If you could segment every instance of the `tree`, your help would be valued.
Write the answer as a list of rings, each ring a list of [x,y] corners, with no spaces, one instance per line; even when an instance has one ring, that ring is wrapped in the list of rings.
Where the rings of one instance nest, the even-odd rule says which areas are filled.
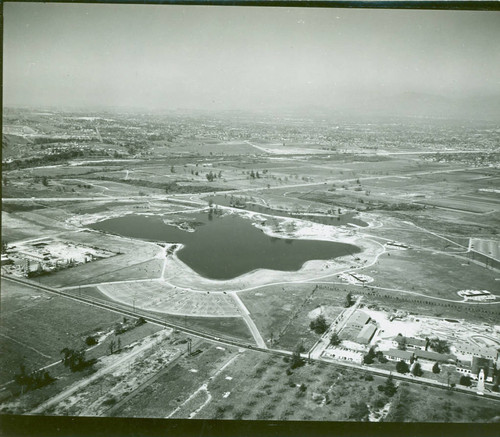
[[[375,356],[376,356],[373,348],[370,348],[368,352],[364,357],[363,360],[364,364],[372,364],[374,361]]]
[[[317,318],[310,322],[310,329],[311,329],[318,334],[323,334],[328,329],[328,325],[324,316],[320,314]]]
[[[382,351],[377,351],[376,354],[377,360],[381,363],[387,363],[388,361],[388,360],[384,355]]]
[[[110,354],[114,354],[115,350],[116,344],[114,340],[115,339],[112,339],[108,346],[108,349]]]
[[[172,165],[170,169],[171,174],[172,173],[175,173],[175,169],[173,165]]]
[[[88,336],[85,340],[86,345],[88,346],[92,346],[97,344],[98,343],[96,338],[93,336]]]
[[[303,348],[303,344],[299,343],[293,352],[292,355],[290,363],[290,368],[293,369],[303,366],[305,362],[304,361],[301,356],[301,352]]]
[[[330,345],[336,346],[340,344],[341,342],[341,341],[336,331],[334,331],[331,336],[330,339]]]
[[[354,302],[353,303],[352,295],[349,291],[347,295],[346,294],[346,298],[345,307],[347,308],[352,306]]]
[[[437,361],[433,366],[432,368],[432,372],[435,374],[439,374],[441,370]]]
[[[67,348],[63,348],[60,353],[64,355],[62,362],[66,367],[69,367],[72,372],[83,370],[83,369],[92,365],[96,362],[96,359],[86,360],[85,355],[85,350],[83,349],[75,351],[75,350]]]
[[[15,382],[22,386],[27,386],[29,382],[29,378],[26,372],[26,369],[24,364],[20,364],[20,371],[17,375],[16,373],[14,377]]]
[[[135,324],[136,326],[140,326],[146,323],[147,323],[147,322],[144,317],[140,316],[137,320]]]
[[[255,179],[255,177],[256,177],[254,172],[253,169],[250,173],[250,177],[253,179]]]
[[[430,340],[430,348],[436,352],[439,353],[449,353],[450,351],[449,345],[447,341],[442,339],[435,338]]]
[[[459,382],[459,384],[464,386],[469,387],[471,386],[471,378],[468,376],[461,376]]]
[[[397,388],[394,383],[392,375],[389,375],[384,385],[380,385],[378,386],[378,390],[383,392],[383,393],[389,397],[391,397],[396,393],[397,389]]]
[[[7,252],[8,246],[7,242],[2,241],[1,246],[1,253],[3,253],[3,254]]]
[[[423,371],[421,367],[420,363],[416,362],[413,367],[412,370],[412,374],[415,376],[419,377],[423,375]]]
[[[407,363],[405,361],[401,360],[396,365],[396,369],[398,373],[400,373],[404,374],[409,372],[409,367]]]
[[[25,386],[27,390],[40,388],[47,385],[51,383],[56,380],[46,371],[40,370],[32,372],[27,375],[25,367],[22,363],[20,366],[20,373],[15,375],[14,378],[15,382],[19,384],[24,390]]]
[[[42,176],[41,180],[42,184],[43,185],[47,187],[48,185],[49,187],[49,180],[47,176]]]

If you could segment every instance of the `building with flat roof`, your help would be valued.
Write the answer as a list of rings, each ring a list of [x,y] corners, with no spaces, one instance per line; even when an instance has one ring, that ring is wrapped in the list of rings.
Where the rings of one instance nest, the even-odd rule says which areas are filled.
[[[353,362],[361,364],[363,360],[363,354],[359,352],[349,349],[341,347],[330,347],[325,350],[324,355],[333,359],[337,360]]]
[[[482,347],[471,344],[465,343],[457,343],[453,346],[455,346],[455,350],[457,354],[463,355],[471,359],[475,356],[487,358],[492,360],[497,361],[499,356],[499,352],[493,347]]]

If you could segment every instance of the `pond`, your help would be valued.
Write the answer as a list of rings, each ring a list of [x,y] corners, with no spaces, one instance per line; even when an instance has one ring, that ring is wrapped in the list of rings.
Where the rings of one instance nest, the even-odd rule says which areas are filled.
[[[200,275],[211,279],[228,280],[259,268],[283,271],[298,271],[307,260],[327,260],[360,252],[357,246],[349,244],[316,240],[301,240],[270,237],[254,226],[251,221],[236,215],[221,216],[197,213],[191,214],[188,220],[196,224],[195,232],[188,232],[171,225],[165,224],[161,216],[130,215],[106,220],[89,225],[90,228],[132,238],[154,241],[162,241],[170,243],[181,243],[185,246],[176,253],[181,260]]]

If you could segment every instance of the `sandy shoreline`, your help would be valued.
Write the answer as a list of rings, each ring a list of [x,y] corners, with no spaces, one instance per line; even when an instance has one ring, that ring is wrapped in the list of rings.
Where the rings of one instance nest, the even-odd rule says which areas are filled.
[[[282,271],[266,269],[257,269],[230,280],[216,280],[203,277],[196,272],[178,258],[177,253],[183,246],[179,245],[176,251],[166,259],[163,280],[173,286],[192,291],[241,291],[273,284],[283,283],[304,282],[328,278],[339,274],[345,271],[362,268],[371,264],[384,250],[381,245],[362,236],[358,235],[359,231],[367,229],[375,225],[375,218],[367,214],[361,218],[368,223],[368,227],[362,228],[347,225],[335,226],[320,224],[297,218],[276,217],[266,214],[227,207],[223,207],[224,215],[231,214],[237,214],[242,217],[251,220],[252,225],[260,229],[268,236],[279,238],[317,240],[349,244],[356,246],[360,249],[359,253],[340,257],[329,260],[312,260],[305,262],[298,271]],[[129,215],[130,211],[107,211],[81,216],[76,216],[66,220],[69,225],[84,226],[104,220]],[[134,214],[162,216],[165,212],[159,208],[155,211],[138,212]],[[182,211],[178,213],[186,213],[208,211],[208,207]]]

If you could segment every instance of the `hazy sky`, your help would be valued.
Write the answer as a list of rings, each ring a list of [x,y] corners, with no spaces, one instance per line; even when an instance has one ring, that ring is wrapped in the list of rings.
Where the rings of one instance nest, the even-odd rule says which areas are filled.
[[[148,107],[154,109],[192,108],[245,109],[312,105],[334,107],[349,99],[410,92],[435,94],[447,96],[500,95],[500,13],[482,12],[320,9],[238,7],[5,3],[4,8],[4,104],[91,106],[99,105]]]

